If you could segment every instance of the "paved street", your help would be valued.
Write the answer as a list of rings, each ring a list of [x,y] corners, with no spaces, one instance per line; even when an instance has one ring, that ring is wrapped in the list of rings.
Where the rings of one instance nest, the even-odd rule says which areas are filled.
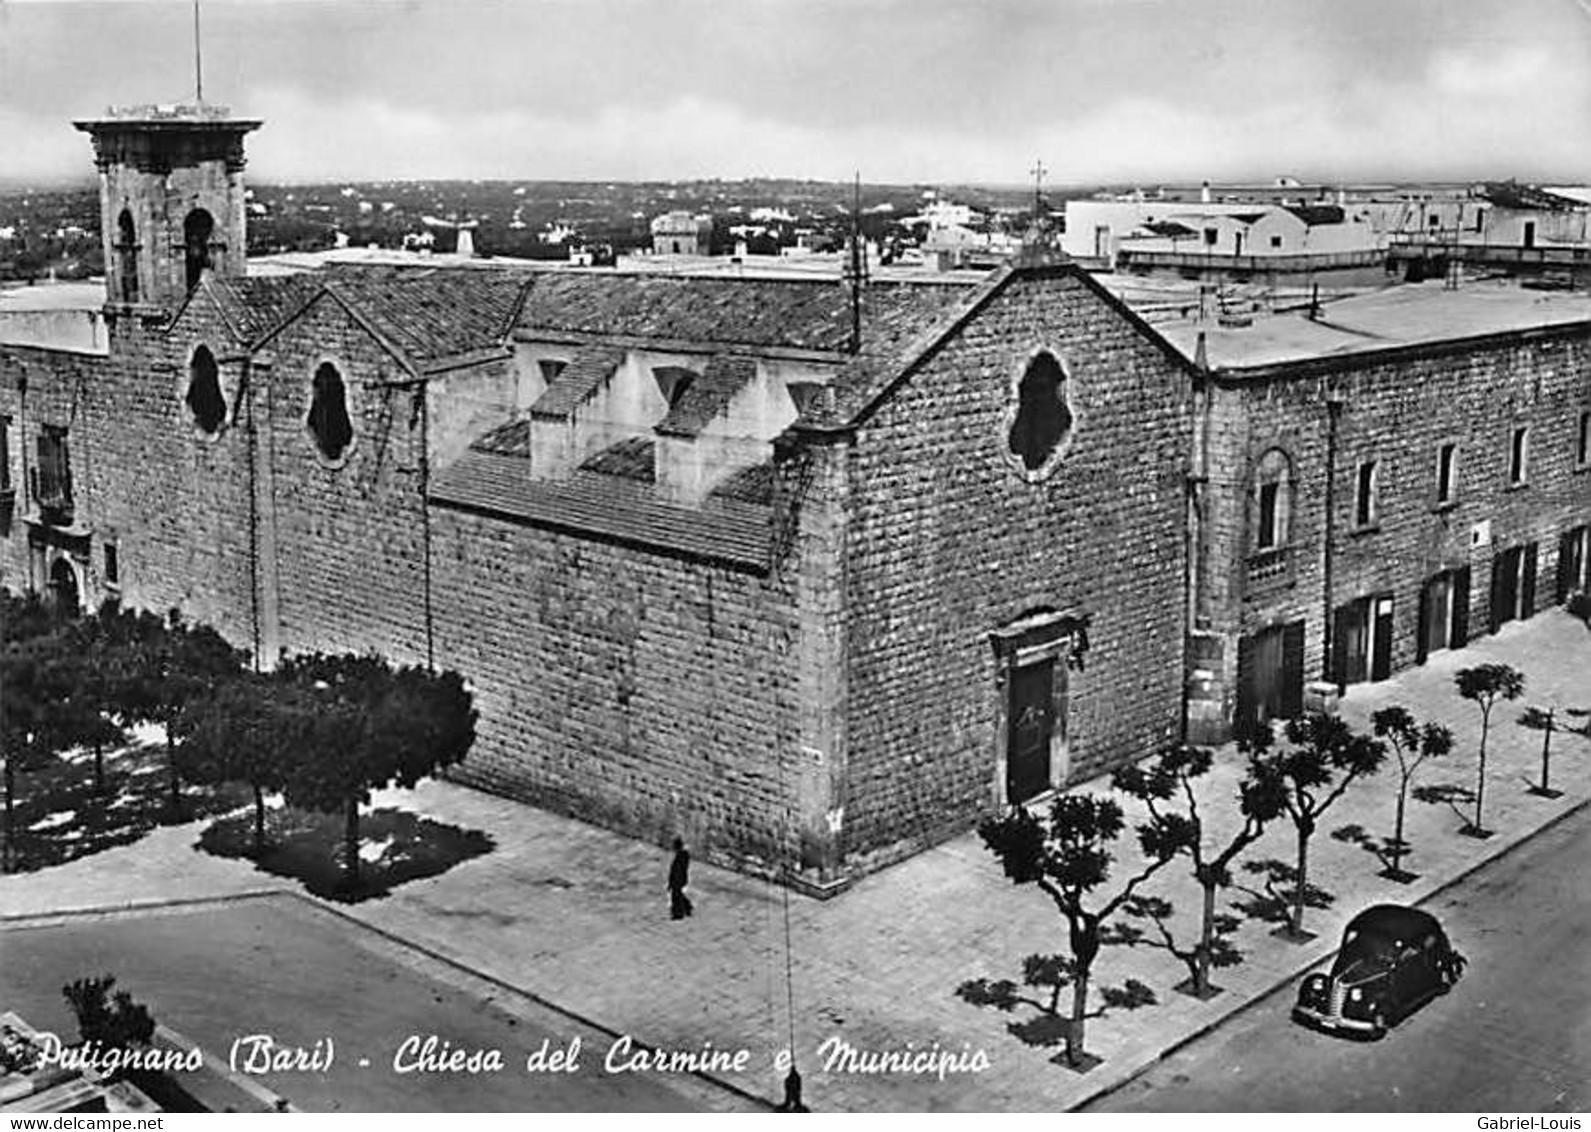
[[[280,1044],[321,1053],[332,1042],[329,1070],[266,1072],[254,1078],[299,1108],[314,1111],[638,1111],[749,1108],[741,1099],[689,1076],[603,1072],[603,1057],[615,1039],[501,988],[446,967],[294,898],[284,896],[226,904],[67,920],[0,930],[0,1005],[70,1042],[77,1032],[59,989],[74,978],[108,973],[166,1024],[225,1061],[237,1040],[264,1033]],[[433,1035],[455,1050],[499,1049],[506,1066],[498,1072],[426,1071],[418,1049],[401,1049],[411,1034],[420,1044]],[[579,1038],[578,1072],[526,1072],[526,1058],[546,1042],[549,1056]],[[254,1045],[240,1046],[236,1069],[248,1064]]]
[[[1086,1111],[1394,1111],[1569,1112],[1591,1109],[1591,887],[1591,810],[1587,808],[1424,905],[1437,916],[1469,963],[1466,975],[1448,996],[1433,1000],[1379,1042],[1352,1041],[1307,1030],[1289,1022],[1296,981],[1174,1055]]]
[[[1342,823],[1387,833],[1394,799],[1386,777],[1355,784],[1325,821],[1311,849],[1311,880],[1337,895],[1336,904],[1308,915],[1320,938],[1303,948],[1273,939],[1266,924],[1245,921],[1235,938],[1246,960],[1218,977],[1226,992],[1204,1003],[1172,991],[1183,972],[1160,951],[1107,949],[1097,972],[1107,984],[1138,977],[1156,990],[1158,1005],[1091,1022],[1087,1044],[1104,1062],[1084,1075],[1055,1065],[1051,1050],[1026,1047],[1006,1031],[1015,1016],[966,1004],[953,993],[964,979],[1020,977],[1023,956],[1063,945],[1057,914],[1039,893],[1011,886],[973,834],[963,835],[874,875],[829,901],[790,898],[795,1039],[811,1103],[819,1110],[1060,1110],[1082,1103],[1156,1061],[1168,1046],[1223,1019],[1334,949],[1336,935],[1353,910],[1376,901],[1413,902],[1591,798],[1591,740],[1566,734],[1557,740],[1553,778],[1566,795],[1542,800],[1523,789],[1536,769],[1541,736],[1515,723],[1524,704],[1567,706],[1591,703],[1591,634],[1573,618],[1553,610],[1379,684],[1350,688],[1343,716],[1360,728],[1373,709],[1395,702],[1455,730],[1454,754],[1422,773],[1420,782],[1474,782],[1478,712],[1453,691],[1454,670],[1492,660],[1514,664],[1528,676],[1525,700],[1498,709],[1490,747],[1486,821],[1498,834],[1485,842],[1458,835],[1459,818],[1444,806],[1411,804],[1407,831],[1419,880],[1406,887],[1381,879],[1368,853],[1326,835]],[[348,915],[598,1024],[665,1048],[702,1042],[772,1053],[788,1043],[784,898],[778,888],[701,863],[691,873],[697,915],[677,924],[667,918],[667,850],[447,783],[426,783],[413,792],[385,792],[375,801],[492,836],[494,851],[346,910]],[[291,883],[195,849],[205,823],[158,828],[137,842],[26,875],[0,877],[0,917],[291,888]],[[868,1052],[984,1050],[989,1068],[975,1073],[862,1072],[826,1067],[818,1051],[833,1039]],[[1148,888],[1179,908],[1173,924],[1186,936],[1198,893],[1186,871],[1169,869]],[[1234,791],[1238,759],[1226,750],[1202,791],[1217,827]],[[780,1077],[766,1055],[724,1080],[758,1097],[778,1099]],[[1252,858],[1292,856],[1291,829],[1279,824],[1254,848]],[[333,982],[322,989],[327,1013],[335,1014],[347,998]],[[290,992],[296,976],[278,971],[279,993]],[[1407,1033],[1423,1033],[1430,1010],[1413,1020]],[[1467,1106],[1441,1099],[1430,1106],[1445,1110]],[[1380,1048],[1400,1049],[1402,1031]],[[1470,932],[1454,930],[1467,951]],[[1335,1056],[1360,1056],[1333,1044]]]

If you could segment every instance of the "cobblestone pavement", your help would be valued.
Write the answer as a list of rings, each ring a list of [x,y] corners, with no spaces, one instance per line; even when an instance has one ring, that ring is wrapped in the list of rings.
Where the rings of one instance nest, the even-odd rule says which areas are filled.
[[[1010,885],[973,834],[964,835],[863,881],[824,903],[701,864],[691,873],[696,916],[676,923],[667,918],[667,851],[443,782],[377,799],[493,836],[496,851],[348,910],[356,918],[606,1027],[661,1048],[748,1048],[752,1070],[732,1078],[734,1085],[777,1100],[776,1051],[788,1045],[793,994],[795,1047],[812,1107],[820,1109],[1060,1110],[1107,1090],[1332,951],[1341,926],[1355,910],[1378,901],[1417,902],[1583,804],[1591,792],[1591,739],[1557,735],[1552,782],[1566,794],[1552,801],[1525,792],[1539,761],[1540,733],[1516,725],[1523,706],[1591,706],[1591,632],[1566,614],[1551,610],[1377,685],[1350,688],[1341,713],[1357,727],[1389,702],[1454,729],[1455,752],[1423,770],[1416,782],[1473,784],[1480,712],[1452,688],[1456,669],[1492,660],[1513,664],[1527,674],[1526,696],[1494,713],[1485,818],[1497,835],[1483,841],[1459,835],[1460,819],[1446,807],[1411,803],[1406,826],[1418,881],[1404,887],[1380,878],[1371,855],[1328,834],[1349,822],[1389,834],[1395,795],[1391,774],[1355,784],[1328,814],[1311,846],[1311,880],[1336,895],[1336,903],[1305,918],[1319,938],[1302,946],[1275,939],[1265,924],[1246,922],[1235,938],[1246,962],[1218,974],[1225,992],[1204,1003],[1172,991],[1184,970],[1162,951],[1107,949],[1095,970],[1105,983],[1138,977],[1156,990],[1158,1005],[1090,1022],[1087,1045],[1103,1062],[1082,1075],[1049,1061],[1053,1051],[1025,1047],[1005,1030],[1016,1017],[965,1004],[953,992],[965,979],[1019,977],[1023,955],[1064,949],[1064,927],[1042,894]],[[244,865],[193,852],[198,826],[161,829],[139,843],[39,873],[0,879],[0,916],[28,916],[68,909],[219,895],[281,886]],[[838,1040],[863,1051],[984,1051],[989,1068],[944,1076],[825,1070],[823,1056]],[[1178,863],[1147,889],[1172,899],[1188,932],[1195,925],[1196,887]],[[1201,796],[1226,811],[1238,775],[1235,754],[1227,750]],[[1292,826],[1278,823],[1247,857],[1293,859]]]

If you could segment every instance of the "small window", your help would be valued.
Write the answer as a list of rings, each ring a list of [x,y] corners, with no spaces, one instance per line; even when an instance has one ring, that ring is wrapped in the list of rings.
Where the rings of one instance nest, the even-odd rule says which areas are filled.
[[[10,416],[0,415],[0,494],[12,490],[12,476],[10,446],[10,432],[12,420]]]
[[[1376,482],[1377,461],[1362,461],[1358,467],[1355,500],[1355,526],[1359,528],[1368,528],[1375,524],[1377,517]]]
[[[1508,480],[1510,486],[1522,486],[1527,482],[1528,466],[1528,427],[1520,426],[1513,429],[1510,442]]]
[[[1445,443],[1440,446],[1438,454],[1437,481],[1437,502],[1439,506],[1452,503],[1455,497],[1456,483],[1456,443]]]
[[[37,464],[32,470],[32,489],[34,497],[40,508],[63,522],[69,522],[73,509],[73,498],[67,428],[59,426],[45,425],[37,439]]]
[[[1212,227],[1208,227],[1203,230],[1204,242],[1207,246],[1215,246],[1218,240],[1218,229]]]
[[[1277,531],[1277,506],[1280,490],[1280,483],[1271,482],[1260,485],[1259,504],[1259,517],[1257,537],[1257,547],[1262,550],[1274,548],[1278,544]]]
[[[1576,467],[1585,467],[1591,464],[1591,411],[1583,411],[1579,414],[1576,445]]]
[[[195,209],[184,219],[184,248],[186,287],[191,290],[197,283],[203,271],[211,266],[211,249],[210,244],[214,229],[214,220],[210,213],[203,209]]]
[[[698,374],[688,368],[673,366],[661,366],[653,369],[653,376],[670,409],[676,406],[696,379]]]
[[[118,238],[116,248],[117,270],[120,281],[123,301],[136,304],[139,297],[136,232],[134,222],[129,210],[123,208],[118,219]]]
[[[189,385],[185,400],[197,427],[208,436],[217,434],[225,420],[226,406],[219,382],[218,367],[213,354],[206,346],[200,345],[195,351],[189,366]]]
[[[103,549],[103,556],[104,568],[103,572],[105,585],[109,587],[118,587],[120,583],[118,548],[114,542],[105,542]]]
[[[322,455],[330,461],[340,460],[345,454],[352,441],[352,427],[347,408],[345,385],[339,372],[329,361],[321,364],[315,372],[312,385],[312,401],[307,420],[307,424]]]
[[[1281,249],[1283,242],[1281,235],[1272,235],[1270,238],[1270,247],[1274,249]]]
[[[540,359],[537,363],[545,386],[550,386],[566,367],[567,361],[560,359]]]

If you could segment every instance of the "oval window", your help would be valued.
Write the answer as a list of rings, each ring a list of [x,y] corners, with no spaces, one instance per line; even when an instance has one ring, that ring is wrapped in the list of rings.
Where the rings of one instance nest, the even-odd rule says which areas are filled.
[[[342,459],[353,439],[351,423],[347,409],[345,385],[337,368],[328,361],[317,367],[312,384],[312,400],[307,423],[321,453],[330,461]]]
[[[199,430],[212,436],[218,433],[226,418],[226,406],[219,382],[218,367],[212,352],[203,344],[195,350],[189,365],[189,382],[185,401]]]

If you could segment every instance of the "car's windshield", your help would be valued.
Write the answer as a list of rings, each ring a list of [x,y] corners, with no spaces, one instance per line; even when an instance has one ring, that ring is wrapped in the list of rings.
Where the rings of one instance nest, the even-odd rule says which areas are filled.
[[[1394,940],[1372,932],[1360,931],[1347,937],[1332,969],[1333,977],[1347,978],[1352,981],[1365,978],[1391,968],[1395,964],[1396,950]]]

